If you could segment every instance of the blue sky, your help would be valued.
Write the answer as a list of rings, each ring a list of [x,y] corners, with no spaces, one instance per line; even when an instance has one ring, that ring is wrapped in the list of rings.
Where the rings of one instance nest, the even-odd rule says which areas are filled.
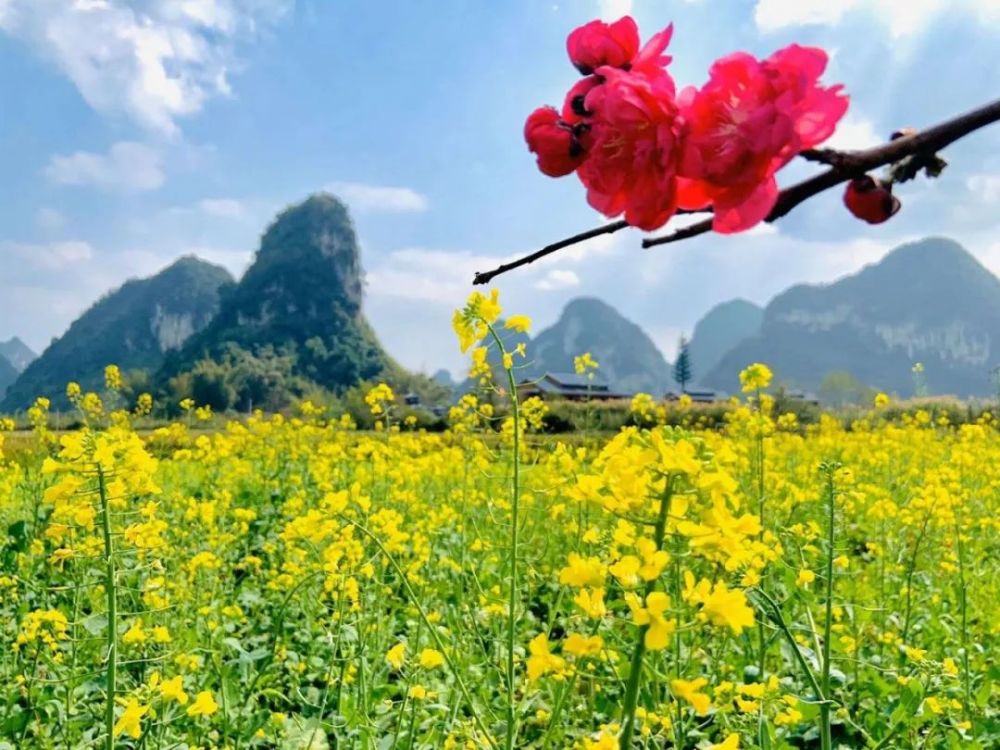
[[[0,340],[16,334],[40,350],[95,299],[127,278],[150,274],[189,252],[242,272],[273,213],[319,189],[330,189],[348,202],[356,220],[368,275],[367,312],[388,350],[411,369],[462,368],[449,325],[450,311],[466,297],[472,273],[603,220],[587,207],[576,179],[550,180],[537,172],[520,136],[525,115],[541,103],[557,103],[576,77],[563,51],[566,33],[589,18],[633,13],[645,37],[673,20],[672,72],[680,84],[701,83],[712,59],[739,48],[763,55],[793,41],[824,46],[833,56],[826,80],[845,84],[853,103],[835,141],[845,147],[871,146],[900,125],[926,125],[994,98],[1000,74],[1000,8],[994,0],[765,0],[725,1],[604,0],[383,2],[347,0],[0,0]],[[565,302],[581,294],[601,296],[646,328],[669,357],[678,338],[713,304],[738,296],[761,303],[794,282],[830,280],[876,260],[900,242],[934,233],[958,238],[995,272],[1000,270],[1000,126],[965,139],[946,153],[952,165],[941,180],[902,188],[903,213],[875,229],[845,214],[834,191],[776,225],[731,238],[712,236],[644,252],[638,233],[619,233],[497,280],[508,310],[530,314],[541,327],[554,321]],[[794,165],[786,180],[808,173],[807,165]]]

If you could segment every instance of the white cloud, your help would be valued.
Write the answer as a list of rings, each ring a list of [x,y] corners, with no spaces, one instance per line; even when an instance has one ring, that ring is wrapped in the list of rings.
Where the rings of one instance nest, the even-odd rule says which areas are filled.
[[[463,303],[472,288],[472,280],[477,272],[483,272],[526,255],[532,248],[502,255],[460,250],[455,251],[424,248],[403,248],[391,252],[372,266],[367,275],[369,293],[374,296],[387,296],[452,306]],[[610,263],[609,256],[623,248],[625,240],[621,232],[615,235],[603,235],[563,250],[497,279],[527,287],[531,279],[535,279],[534,288],[546,291],[566,290],[580,285],[583,281],[577,271],[550,267],[556,263],[583,266],[588,259],[601,258]]]
[[[198,245],[185,247],[184,254],[192,254],[203,260],[223,266],[237,279],[241,277],[253,260],[253,254],[251,250],[219,246]]]
[[[229,219],[239,219],[247,216],[247,210],[245,205],[240,201],[235,199],[221,198],[214,199],[204,199],[198,202],[198,208],[204,213],[210,216]]]
[[[754,15],[757,27],[761,30],[767,32],[795,26],[816,25],[835,26],[851,13],[865,13],[887,27],[893,37],[899,38],[919,33],[936,17],[945,13],[965,12],[973,15],[978,21],[987,23],[1000,22],[1000,5],[994,0],[758,0]]]
[[[476,272],[490,269],[510,258],[506,258],[462,251],[446,251],[422,248],[404,248],[392,252],[366,275],[368,291],[372,296],[393,297],[454,307],[462,302],[469,293],[473,276]]]
[[[93,249],[87,242],[75,240],[46,243],[26,243],[6,242],[0,243],[0,254],[7,262],[10,258],[14,258],[18,261],[38,270],[49,271],[57,271],[62,270],[69,266],[88,261],[93,257]]]
[[[147,128],[170,136],[177,133],[176,119],[199,112],[210,97],[230,94],[228,78],[236,63],[235,43],[254,36],[260,28],[282,17],[293,0],[63,0],[0,0],[0,30],[27,42],[52,63],[74,84],[89,105],[100,112],[124,114]]]
[[[633,7],[633,0],[598,0],[599,14],[602,19],[608,21],[612,21],[617,20],[623,16],[631,14]]]
[[[1000,202],[1000,175],[979,174],[969,177],[966,182],[967,187],[975,198],[985,203],[991,204]]]
[[[79,151],[66,156],[54,155],[45,169],[46,176],[53,182],[64,185],[93,186],[104,189],[128,192],[154,190],[160,187],[164,181],[161,156],[158,151],[144,144],[126,141],[113,144],[107,154]]]
[[[48,207],[40,207],[35,213],[35,224],[42,232],[47,233],[55,232],[62,228],[65,224],[65,217],[58,210]]]
[[[774,236],[779,234],[779,228],[776,223],[761,222],[742,233],[742,236],[746,237],[769,236]]]
[[[831,25],[838,23],[846,12],[857,4],[857,0],[844,0],[832,2],[828,0],[758,0],[754,15],[756,24],[762,31],[772,31],[789,26],[810,25],[814,24]]]
[[[686,331],[682,328],[678,326],[668,325],[653,325],[644,328],[657,347],[663,354],[668,363],[673,362],[677,354],[679,341],[682,336],[690,337],[690,331]]]
[[[601,235],[561,250],[553,257],[578,262],[592,256],[601,257],[610,255],[620,248],[625,241],[625,237],[633,230],[626,230],[626,234],[621,231],[617,233]],[[634,235],[629,240],[634,245],[637,241]]]
[[[534,284],[534,288],[544,291],[557,291],[579,286],[581,282],[580,278],[576,272],[566,269],[552,269]]]
[[[239,278],[249,265],[253,258],[253,251],[218,245],[196,244],[179,244],[167,252],[148,246],[139,246],[114,252],[114,271],[121,279],[132,277],[147,277],[157,273],[182,256],[192,255],[202,260],[225,267],[235,278]]]
[[[383,186],[354,182],[333,182],[325,188],[346,202],[353,211],[371,213],[414,213],[427,211],[428,202],[425,196],[408,187]]]
[[[854,113],[850,113],[839,123],[833,136],[825,142],[822,146],[843,150],[858,150],[872,147],[884,142],[878,134],[872,121]]]

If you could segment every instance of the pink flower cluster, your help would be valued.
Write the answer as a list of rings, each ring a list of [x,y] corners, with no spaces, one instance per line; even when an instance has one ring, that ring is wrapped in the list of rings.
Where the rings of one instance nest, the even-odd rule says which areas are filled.
[[[623,215],[628,224],[649,231],[663,226],[679,209],[713,209],[713,229],[724,234],[746,230],[763,220],[773,208],[778,195],[775,173],[801,151],[816,146],[830,136],[849,105],[839,86],[825,87],[818,83],[828,61],[824,50],[792,44],[761,61],[746,53],[734,53],[713,63],[707,83],[700,88],[689,87],[679,92],[666,67],[672,58],[664,54],[673,33],[671,25],[641,46],[636,22],[628,15],[611,24],[596,20],[574,30],[566,40],[570,60],[584,77],[570,89],[561,109],[541,107],[528,116],[524,135],[542,173],[559,178],[575,171],[586,189],[589,205],[609,217]]]

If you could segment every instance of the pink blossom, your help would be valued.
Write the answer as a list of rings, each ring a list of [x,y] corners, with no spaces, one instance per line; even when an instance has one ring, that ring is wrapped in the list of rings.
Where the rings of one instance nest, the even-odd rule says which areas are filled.
[[[609,24],[596,20],[573,31],[566,42],[571,61],[585,76],[570,89],[559,112],[550,107],[537,110],[528,118],[524,135],[543,173],[560,177],[575,170],[586,188],[589,205],[609,216],[624,215],[629,224],[649,231],[663,225],[680,208],[713,210],[715,231],[729,233],[748,229],[769,215],[779,195],[775,173],[800,152],[828,139],[849,104],[838,86],[824,87],[818,83],[828,61],[823,50],[792,45],[761,61],[743,52],[727,56],[713,64],[708,81],[702,89],[688,88],[678,97],[673,80],[665,68],[671,59],[665,52],[674,31],[670,25],[640,47],[637,27],[629,16]]]
[[[594,91],[605,82],[607,69],[625,70],[651,78],[663,78],[666,86],[673,88],[672,80],[664,68],[673,58],[664,54],[673,34],[672,24],[653,36],[638,50],[638,36],[636,31],[634,51],[624,63],[612,62],[585,68],[589,73],[569,90],[561,112],[564,119],[572,121],[593,115],[600,105],[601,91]],[[571,47],[574,35],[597,24],[612,28],[599,21],[594,21],[578,29],[571,34],[568,43]],[[617,22],[632,21],[628,16]]]
[[[571,122],[577,122],[594,114],[593,110],[587,108],[587,98],[593,91],[604,83],[604,79],[597,75],[591,75],[581,79],[570,89],[565,98],[561,114],[564,120]],[[599,104],[599,94],[590,99],[590,106],[596,108]]]
[[[708,83],[700,89],[684,89],[678,100],[689,131],[680,163],[679,205],[691,209],[714,207],[713,229],[724,234],[746,230],[764,219],[772,209],[779,193],[774,174],[800,151],[811,148],[829,137],[849,105],[839,86],[823,87],[817,84],[828,59],[823,50],[791,45],[762,62],[745,53],[735,53],[719,60],[712,66]]]
[[[648,75],[655,75],[668,65],[673,59],[664,53],[672,38],[673,32],[673,23],[651,37],[632,60],[630,68],[634,70],[639,70]]]
[[[599,20],[595,20],[581,26],[569,34],[567,41],[567,49],[571,62],[583,75],[589,75],[602,66],[625,68],[631,64],[639,49],[639,37],[637,25],[630,16],[626,16],[611,24]]]
[[[605,67],[596,72],[606,80],[604,84],[591,90],[586,97],[586,109],[592,113],[589,154],[577,172],[587,191],[587,199],[592,207],[608,216],[616,216],[624,212],[626,221],[633,226],[648,230],[662,226],[676,211],[676,173],[682,124],[675,103],[675,89],[672,79],[664,72],[649,76],[637,70],[627,71]]]
[[[567,44],[571,59],[580,70],[589,73],[569,90],[559,114],[551,107],[539,108],[529,116],[525,126],[525,138],[543,173],[555,177],[564,176],[584,164],[592,152],[600,133],[602,151],[593,169],[580,177],[593,186],[588,194],[592,204],[611,216],[625,212],[625,201],[632,205],[628,213],[649,224],[651,216],[662,215],[664,205],[673,206],[673,185],[661,175],[659,181],[669,188],[662,196],[640,195],[643,185],[649,185],[654,175],[650,170],[657,157],[647,155],[663,150],[651,144],[628,143],[623,146],[636,160],[647,159],[649,163],[623,172],[622,158],[610,158],[618,140],[630,138],[629,130],[643,130],[644,125],[626,121],[644,108],[655,118],[668,113],[673,117],[676,89],[672,79],[663,67],[671,60],[664,53],[673,33],[672,25],[652,37],[640,49],[637,26],[629,16],[611,24],[595,21],[580,27],[570,34]],[[675,149],[671,135],[669,149],[672,156],[664,161],[672,175]],[[632,172],[640,178],[635,187],[621,187]],[[604,103],[611,88],[621,89],[614,95],[611,108],[606,110]],[[614,161],[614,174],[601,175],[598,170]]]
[[[562,119],[557,111],[552,107],[540,107],[530,114],[525,124],[524,135],[530,151],[536,154],[538,167],[545,174],[552,177],[560,177],[571,173],[582,163],[585,156],[585,149],[574,126]]]

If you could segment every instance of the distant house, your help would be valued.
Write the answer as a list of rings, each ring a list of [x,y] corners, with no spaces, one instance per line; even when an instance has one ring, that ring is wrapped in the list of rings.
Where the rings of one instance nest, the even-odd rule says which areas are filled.
[[[814,406],[820,406],[820,401],[818,396],[810,392],[795,390],[790,391],[785,391],[785,397],[791,400],[801,401]]]
[[[521,398],[536,396],[543,398],[557,398],[580,401],[587,400],[629,399],[634,395],[612,391],[606,382],[597,377],[590,379],[586,376],[573,373],[547,373],[540,378],[522,381],[518,386],[518,393]]]
[[[694,403],[713,403],[717,401],[725,400],[725,394],[720,393],[713,390],[696,388],[692,389],[687,389],[684,394],[673,391],[667,392],[663,398],[667,401],[678,401],[682,395],[687,395]]]

